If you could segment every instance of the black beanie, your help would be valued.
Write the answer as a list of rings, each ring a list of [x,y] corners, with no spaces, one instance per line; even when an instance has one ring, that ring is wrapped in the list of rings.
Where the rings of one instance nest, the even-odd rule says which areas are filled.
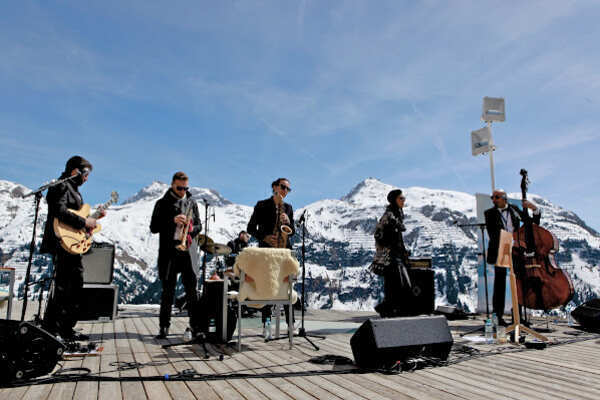
[[[398,196],[402,195],[402,190],[398,189],[397,189],[390,191],[387,196],[387,199],[390,204],[395,206],[396,204],[396,200]]]

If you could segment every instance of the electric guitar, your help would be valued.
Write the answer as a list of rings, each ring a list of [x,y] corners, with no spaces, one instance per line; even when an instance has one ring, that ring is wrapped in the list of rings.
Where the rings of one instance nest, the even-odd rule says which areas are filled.
[[[101,230],[101,225],[97,224],[93,230],[85,227],[81,229],[77,229],[58,220],[58,218],[54,218],[53,226],[55,234],[59,240],[62,247],[71,254],[80,255],[85,253],[90,249],[92,242],[92,236]],[[119,197],[117,192],[113,191],[111,194],[111,199],[97,208],[99,209],[90,217],[96,219],[101,215],[102,211],[106,209],[112,204],[117,202]],[[85,204],[78,210],[69,209],[69,211],[85,219],[89,217],[91,208],[89,204]]]

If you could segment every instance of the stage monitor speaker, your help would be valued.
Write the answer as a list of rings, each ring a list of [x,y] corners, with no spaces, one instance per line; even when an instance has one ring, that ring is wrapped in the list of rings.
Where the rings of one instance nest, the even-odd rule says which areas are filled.
[[[93,243],[90,249],[82,258],[84,283],[89,284],[108,284],[112,283],[114,270],[115,246],[109,243]]]
[[[433,314],[435,301],[434,274],[434,270],[430,268],[409,268],[407,270],[411,281],[413,298],[407,306],[406,315],[415,316],[425,314]]]
[[[593,299],[581,305],[571,312],[571,316],[585,329],[600,330],[600,299]]]
[[[28,322],[23,322],[12,320],[0,320],[0,382],[5,383],[23,381],[51,373],[65,351],[65,346],[50,333]]]
[[[82,295],[80,306],[79,320],[83,321],[90,320],[113,320],[117,315],[118,293],[118,286],[114,285],[83,284]]]
[[[359,367],[373,369],[392,367],[396,362],[419,356],[433,357],[446,360],[450,352],[453,343],[453,339],[448,326],[446,318],[442,316],[421,316],[412,317],[381,319],[369,319],[357,330],[351,338],[350,342],[355,361]]]

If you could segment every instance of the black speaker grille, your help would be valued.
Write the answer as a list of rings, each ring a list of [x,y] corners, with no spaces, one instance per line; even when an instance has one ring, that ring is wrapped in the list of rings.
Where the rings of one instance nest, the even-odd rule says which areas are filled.
[[[91,248],[82,258],[84,283],[89,284],[112,284],[114,268],[115,248],[113,244],[105,243],[93,243]]]

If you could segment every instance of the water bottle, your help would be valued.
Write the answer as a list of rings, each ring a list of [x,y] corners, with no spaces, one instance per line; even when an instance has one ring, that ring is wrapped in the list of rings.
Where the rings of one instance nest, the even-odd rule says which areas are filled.
[[[183,335],[183,340],[187,342],[192,340],[192,338],[193,338],[191,329],[188,326],[185,331]]]
[[[493,313],[492,316],[492,329],[494,338],[497,338],[498,326],[499,322],[498,317],[496,313]]]
[[[568,319],[568,325],[569,327],[573,327],[574,326],[574,322],[570,311],[567,311]]]
[[[490,344],[493,343],[493,327],[491,319],[487,318],[485,324],[485,335],[486,343]]]
[[[208,331],[210,333],[216,333],[216,326],[215,319],[213,318],[211,318],[209,322],[209,326]]]
[[[267,317],[265,323],[265,340],[269,340],[272,338],[271,327],[271,318],[269,317]]]

